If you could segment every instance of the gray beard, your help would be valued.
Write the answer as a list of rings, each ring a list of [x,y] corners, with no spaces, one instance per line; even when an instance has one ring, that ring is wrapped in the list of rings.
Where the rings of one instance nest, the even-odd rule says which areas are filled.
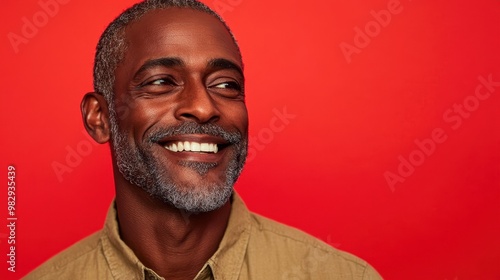
[[[185,122],[179,126],[156,130],[148,133],[141,144],[135,146],[131,145],[126,136],[119,129],[116,119],[116,111],[110,110],[110,121],[112,141],[112,148],[119,171],[128,182],[141,188],[153,197],[180,210],[193,213],[212,211],[221,207],[228,201],[233,192],[234,184],[238,178],[243,168],[247,153],[247,139],[243,139],[240,133],[226,131],[216,124],[205,124],[201,125],[194,122]],[[225,172],[225,181],[219,184],[209,183],[202,185],[180,186],[173,182],[172,175],[153,155],[152,148],[159,140],[165,137],[183,134],[208,134],[223,138],[228,142],[234,145],[235,152]],[[191,162],[187,161],[179,163],[194,170],[203,177],[210,170],[218,165],[215,163]]]

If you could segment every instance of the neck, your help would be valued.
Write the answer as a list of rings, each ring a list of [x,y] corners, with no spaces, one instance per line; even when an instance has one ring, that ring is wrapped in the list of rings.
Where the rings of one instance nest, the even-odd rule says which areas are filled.
[[[116,178],[116,205],[121,238],[132,250],[141,262],[147,267],[166,279],[193,279],[207,261],[216,251],[226,229],[231,208],[229,201],[219,209],[209,212],[192,214],[175,208],[149,196],[146,192],[136,186],[131,185],[122,179]]]

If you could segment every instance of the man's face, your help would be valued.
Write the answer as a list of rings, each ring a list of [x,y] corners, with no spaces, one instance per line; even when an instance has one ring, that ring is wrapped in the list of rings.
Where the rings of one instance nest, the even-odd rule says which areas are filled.
[[[223,205],[231,195],[233,186],[241,171],[246,157],[248,121],[243,92],[244,80],[239,52],[227,30],[214,16],[189,9],[170,8],[151,12],[128,26],[125,33],[127,46],[124,58],[115,71],[115,113],[111,112],[113,154],[120,172],[126,180],[142,188],[150,194],[180,209],[196,212],[213,210]],[[125,110],[128,114],[119,114]]]

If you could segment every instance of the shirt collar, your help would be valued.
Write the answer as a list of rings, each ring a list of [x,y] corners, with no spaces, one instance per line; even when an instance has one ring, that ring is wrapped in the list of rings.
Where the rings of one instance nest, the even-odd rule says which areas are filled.
[[[210,279],[238,279],[244,259],[250,235],[251,225],[250,221],[251,217],[247,208],[238,194],[234,192],[232,198],[231,214],[230,215],[228,225],[218,249],[214,254],[207,262],[195,278],[195,280]],[[115,203],[113,202],[108,212],[101,240],[103,251],[109,267],[114,279],[164,279],[157,275],[154,271],[144,266],[135,255],[131,249],[122,241],[119,235],[119,229],[116,212]]]
[[[208,264],[211,268],[215,279],[238,279],[242,267],[250,236],[251,224],[250,220],[251,216],[246,206],[237,193],[234,193],[232,200],[232,208],[227,228],[218,249],[213,256],[209,259]]]
[[[104,233],[101,238],[103,252],[112,275],[114,279],[145,279],[145,275],[147,275],[146,268],[138,259],[133,252],[121,239],[119,235],[119,228],[117,220],[117,215],[114,200],[107,214],[105,225],[103,231]],[[149,276],[148,279],[152,279]]]

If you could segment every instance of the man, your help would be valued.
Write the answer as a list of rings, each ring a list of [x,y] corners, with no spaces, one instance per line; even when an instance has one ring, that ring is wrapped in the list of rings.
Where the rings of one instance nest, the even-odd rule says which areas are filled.
[[[248,122],[245,98],[243,67],[240,51],[229,29],[218,15],[202,4],[193,0],[157,0],[142,2],[125,11],[107,27],[98,44],[94,69],[94,82],[95,92],[86,94],[81,107],[84,124],[90,135],[99,143],[110,142],[113,161],[116,198],[108,214],[104,228],[58,255],[28,275],[28,279],[380,279],[375,270],[362,260],[333,248],[299,231],[250,213],[237,194],[233,192],[233,186],[243,167],[247,151]]]

